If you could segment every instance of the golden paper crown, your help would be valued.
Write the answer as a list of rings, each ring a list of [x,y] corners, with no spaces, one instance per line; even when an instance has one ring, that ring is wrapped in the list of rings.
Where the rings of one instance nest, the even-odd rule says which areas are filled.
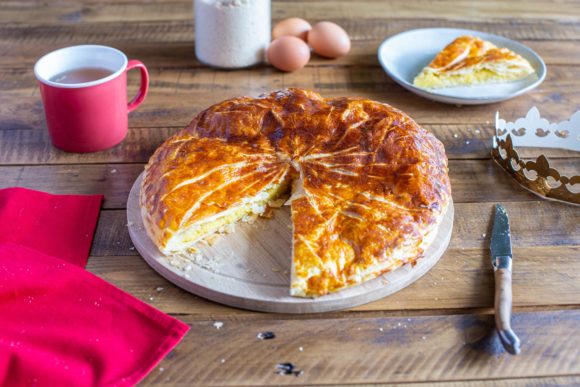
[[[572,176],[565,176],[550,166],[549,160],[542,154],[533,161],[526,161],[522,159],[514,148],[523,147],[558,148],[580,152],[580,111],[573,114],[569,120],[556,123],[552,123],[541,117],[537,108],[532,106],[525,117],[518,119],[514,122],[507,122],[499,117],[499,112],[496,113],[495,127],[496,131],[493,141],[492,154],[493,159],[521,185],[526,189],[544,198],[560,201],[580,206],[580,175]]]

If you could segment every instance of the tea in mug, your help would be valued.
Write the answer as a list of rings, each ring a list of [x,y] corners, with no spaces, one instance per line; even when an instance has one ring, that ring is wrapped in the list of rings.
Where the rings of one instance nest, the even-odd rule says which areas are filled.
[[[102,68],[79,68],[66,71],[58,74],[50,78],[50,81],[57,83],[66,84],[74,84],[92,82],[106,77],[114,73],[111,70]]]

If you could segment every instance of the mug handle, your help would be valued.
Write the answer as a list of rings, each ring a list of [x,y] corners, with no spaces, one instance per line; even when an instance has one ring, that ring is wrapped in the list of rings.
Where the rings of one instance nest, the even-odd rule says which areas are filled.
[[[147,70],[145,66],[140,60],[129,60],[125,71],[128,71],[135,68],[139,68],[141,76],[140,88],[137,94],[128,104],[128,112],[131,112],[137,108],[144,100],[147,94],[149,83],[149,75]]]

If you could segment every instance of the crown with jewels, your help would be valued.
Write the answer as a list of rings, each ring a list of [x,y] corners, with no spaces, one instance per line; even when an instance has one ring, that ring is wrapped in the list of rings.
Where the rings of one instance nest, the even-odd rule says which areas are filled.
[[[514,147],[525,147],[556,148],[580,152],[580,111],[573,114],[568,120],[557,123],[552,123],[541,117],[537,107],[532,107],[524,117],[511,122],[501,119],[498,112],[496,113],[495,126],[496,132],[493,138],[492,156],[496,163],[508,173],[521,185],[526,189],[544,198],[560,201],[580,206],[580,175],[568,176],[562,174],[550,165],[548,158],[542,154],[534,160],[526,161],[522,159]]]

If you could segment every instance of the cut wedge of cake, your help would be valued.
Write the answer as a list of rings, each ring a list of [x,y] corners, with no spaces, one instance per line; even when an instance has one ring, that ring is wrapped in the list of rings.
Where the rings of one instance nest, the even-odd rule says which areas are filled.
[[[413,84],[418,87],[428,89],[500,83],[520,80],[536,72],[526,59],[506,48],[499,48],[490,42],[471,36],[460,36],[442,50],[415,78]]]

